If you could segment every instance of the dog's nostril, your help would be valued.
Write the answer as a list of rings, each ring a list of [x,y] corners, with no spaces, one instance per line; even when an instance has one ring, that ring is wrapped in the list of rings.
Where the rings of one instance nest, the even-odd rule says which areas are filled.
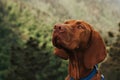
[[[60,24],[56,24],[54,27],[54,30],[60,32],[64,32],[65,30],[64,26]]]
[[[61,25],[55,25],[54,28],[55,29],[61,30],[61,28],[62,30]]]
[[[56,26],[55,24],[54,29],[56,29],[57,25]]]
[[[58,26],[58,29],[61,30],[61,26]]]

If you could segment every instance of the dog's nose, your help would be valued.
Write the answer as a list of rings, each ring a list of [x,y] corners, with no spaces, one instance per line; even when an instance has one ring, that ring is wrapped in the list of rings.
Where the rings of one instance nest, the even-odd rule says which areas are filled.
[[[64,25],[60,24],[56,24],[54,27],[54,30],[57,32],[64,32],[65,30],[65,29]]]

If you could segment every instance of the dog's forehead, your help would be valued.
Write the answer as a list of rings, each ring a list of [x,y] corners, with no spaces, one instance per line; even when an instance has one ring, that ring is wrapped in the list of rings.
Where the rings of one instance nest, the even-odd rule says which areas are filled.
[[[68,20],[63,23],[65,24],[72,24],[76,22],[76,20]]]
[[[63,23],[65,24],[74,24],[75,25],[83,23],[83,21],[81,20],[68,20]]]

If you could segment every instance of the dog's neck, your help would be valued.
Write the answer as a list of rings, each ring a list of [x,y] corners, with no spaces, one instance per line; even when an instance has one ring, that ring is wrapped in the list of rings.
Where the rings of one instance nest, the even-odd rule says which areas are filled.
[[[75,80],[85,77],[90,74],[90,72],[93,70],[91,69],[87,69],[84,65],[84,53],[78,52],[77,54],[74,50],[73,53],[69,54],[69,74],[73,77],[74,77]]]

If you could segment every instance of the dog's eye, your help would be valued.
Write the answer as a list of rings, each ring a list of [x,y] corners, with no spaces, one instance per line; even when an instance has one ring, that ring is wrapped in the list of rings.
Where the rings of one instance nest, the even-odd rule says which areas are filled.
[[[82,25],[78,25],[77,28],[80,29],[84,29],[86,28]]]
[[[80,25],[77,26],[78,29],[82,29],[82,26]]]

